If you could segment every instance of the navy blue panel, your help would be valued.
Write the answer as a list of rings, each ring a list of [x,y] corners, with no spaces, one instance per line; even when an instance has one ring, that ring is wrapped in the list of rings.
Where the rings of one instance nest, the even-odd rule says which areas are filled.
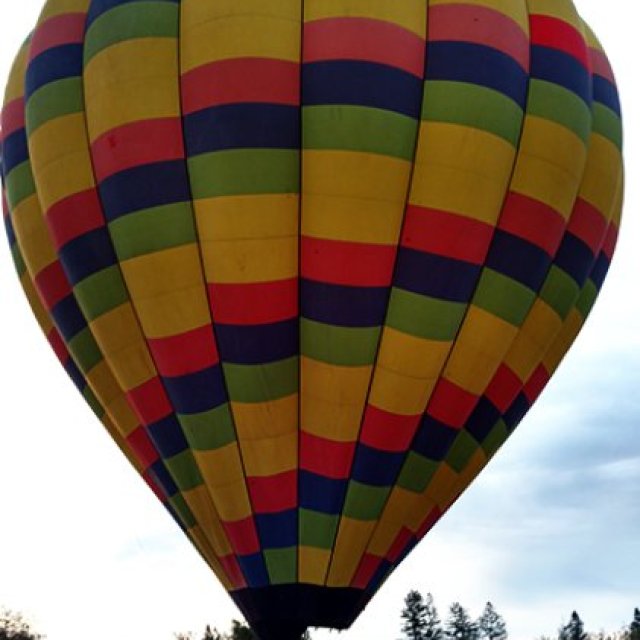
[[[439,299],[456,302],[468,302],[472,295],[477,283],[481,270],[481,266],[455,259],[419,251],[401,246],[398,251],[396,270],[394,277],[394,286],[416,293]]]
[[[189,447],[181,427],[175,415],[176,414],[172,414],[150,425],[147,428],[149,436],[158,451],[163,458],[170,458],[182,452]]]
[[[405,452],[394,452],[382,451],[363,444],[359,443],[357,448],[351,475],[353,480],[370,485],[384,487],[389,487],[395,484],[405,458]]]
[[[100,183],[99,190],[106,216],[109,221],[131,212],[156,206],[182,202],[191,200],[187,171],[184,160],[173,160],[137,166],[120,172],[108,177]]]
[[[86,327],[86,321],[76,301],[74,296],[70,294],[55,305],[51,311],[51,315],[60,332],[67,343],[78,333]]]
[[[366,588],[368,592],[375,593],[383,582],[391,569],[392,565],[388,560],[382,559],[380,565],[376,571],[371,578]]]
[[[254,515],[259,536],[260,542],[262,548],[280,548],[293,547],[298,544],[298,526],[297,509],[290,509],[279,513],[259,514]]]
[[[299,343],[298,338],[298,317],[292,319],[275,323],[260,325],[230,325],[216,324],[216,333],[221,361],[242,364],[258,364],[272,362],[285,359],[297,355]]]
[[[496,229],[486,261],[486,266],[521,283],[535,292],[539,291],[547,275],[551,262],[550,256],[539,247],[523,239],[499,229]]]
[[[479,400],[464,426],[465,430],[474,437],[477,442],[481,444],[489,434],[501,416],[500,412],[490,400],[483,395]]]
[[[621,114],[621,107],[618,92],[616,86],[608,80],[601,76],[595,75],[592,77],[593,89],[593,94],[594,100],[608,107],[616,113],[620,118]]]
[[[577,237],[568,232],[563,238],[554,262],[558,266],[575,280],[580,287],[584,285],[594,262],[594,256],[589,246]]]
[[[530,408],[530,404],[524,392],[520,392],[509,408],[505,413],[503,417],[504,422],[510,431],[514,430]]]
[[[526,71],[510,56],[496,49],[484,45],[461,42],[445,41],[427,43],[426,60],[426,71],[425,75],[428,80],[438,80],[464,82],[484,86],[500,92],[510,98],[524,110],[526,101],[528,78]]]
[[[27,68],[25,82],[25,95],[27,99],[39,88],[54,81],[82,75],[83,65],[83,44],[66,44],[49,49],[35,57],[29,64]]]
[[[162,460],[158,460],[149,467],[148,471],[150,476],[161,488],[167,496],[172,497],[178,492],[178,488],[171,476]]]
[[[300,283],[300,292],[301,314],[305,318],[328,324],[351,327],[370,327],[379,326],[383,323],[389,298],[389,287],[357,287],[324,283],[301,278]]]
[[[66,274],[72,285],[76,285],[90,275],[113,265],[117,263],[111,240],[107,229],[102,227],[79,236],[69,242],[60,249],[59,256]]]
[[[403,70],[382,64],[362,61],[338,60],[307,63],[302,67],[302,105],[307,106],[332,104],[349,105],[357,105],[378,108],[396,112],[418,119],[420,115],[423,89],[423,83],[421,79]]]
[[[87,27],[101,15],[111,9],[120,5],[128,4],[134,2],[138,2],[141,0],[92,0],[88,9],[87,22]],[[161,1],[179,4],[181,0],[155,0],[157,1]]]
[[[604,252],[601,252],[597,259],[589,276],[589,277],[595,285],[598,290],[601,288],[608,271],[610,265],[610,261]]]
[[[83,391],[86,385],[86,381],[82,373],[70,356],[65,363],[65,369],[73,382],[77,389],[81,392]]]
[[[163,502],[164,506],[167,511],[172,518],[180,528],[183,532],[187,533],[187,528],[185,524],[181,520],[178,516],[176,512],[173,508],[168,502]]]
[[[162,378],[169,396],[177,413],[186,414],[198,413],[210,410],[224,403],[227,399],[221,367],[219,364],[194,373],[176,377],[166,377]]]
[[[14,248],[13,247],[17,241],[14,228],[11,219],[10,215],[6,215],[4,218],[4,224],[8,242],[10,248]]]
[[[299,473],[299,497],[300,507],[329,514],[338,514],[342,512],[348,480],[329,478],[301,469]]]
[[[445,458],[458,434],[458,430],[451,428],[430,416],[425,414],[422,419],[417,433],[412,446],[412,450],[434,461],[440,461]]]
[[[576,58],[559,50],[539,45],[533,45],[531,51],[531,68],[530,72],[532,77],[560,85],[576,94],[590,107],[592,99],[592,88],[591,77],[589,73]]]
[[[185,116],[183,120],[186,148],[189,156],[215,151],[242,148],[271,148],[300,149],[300,139],[299,107],[295,106],[272,104],[247,104],[243,103],[211,107]]]
[[[263,587],[269,585],[269,579],[262,553],[250,554],[252,555],[237,556],[237,559],[249,587]]]
[[[4,140],[2,148],[3,164],[3,169],[6,175],[15,167],[29,159],[29,155],[25,130],[26,129],[22,128],[15,131]]]
[[[394,562],[394,566],[398,566],[411,552],[416,546],[419,540],[414,536],[412,536],[407,543],[399,555]]]

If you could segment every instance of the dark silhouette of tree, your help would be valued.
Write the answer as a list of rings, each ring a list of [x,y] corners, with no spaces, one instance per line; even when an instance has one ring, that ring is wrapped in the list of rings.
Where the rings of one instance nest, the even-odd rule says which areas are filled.
[[[573,611],[569,621],[566,625],[561,626],[559,630],[558,640],[587,640],[588,637],[584,630],[584,624],[575,610]]]
[[[422,595],[417,590],[411,590],[405,598],[405,605],[402,611],[401,617],[403,621],[401,630],[409,640],[424,640],[427,627],[426,608]]]
[[[625,640],[640,640],[640,608],[635,608],[634,611],[633,620],[625,631]]]
[[[444,634],[432,594],[428,593],[425,600],[425,608],[426,628],[423,637],[426,640],[444,640]]]
[[[232,620],[232,626],[230,640],[258,640],[257,636],[254,633],[248,625],[237,620]]]
[[[508,636],[505,622],[501,615],[498,614],[491,602],[487,602],[483,612],[478,621],[479,636],[488,640],[506,640]]]
[[[451,605],[450,610],[450,615],[446,623],[445,634],[449,640],[479,640],[479,631],[478,626],[471,618],[465,608],[456,602]]]
[[[26,622],[21,614],[2,609],[0,612],[0,640],[43,640],[44,636],[36,633],[31,630],[30,625]]]

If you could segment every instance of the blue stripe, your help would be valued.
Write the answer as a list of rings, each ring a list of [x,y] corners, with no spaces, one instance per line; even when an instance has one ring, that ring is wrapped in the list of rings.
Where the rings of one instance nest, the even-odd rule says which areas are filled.
[[[74,294],[70,294],[55,305],[51,311],[51,315],[62,336],[67,343],[84,328],[86,327],[86,321],[73,295]]]
[[[467,302],[471,297],[476,286],[482,266],[430,253],[423,252],[401,246],[398,251],[396,270],[394,278],[394,286],[412,292],[431,297],[453,302]]]
[[[86,385],[86,381],[82,373],[74,361],[70,356],[64,366],[64,367],[77,389],[82,393]]]
[[[186,450],[189,446],[180,425],[174,413],[146,427],[148,434],[154,445],[163,458],[170,458]]]
[[[412,450],[433,461],[440,461],[445,458],[458,434],[458,430],[452,428],[426,414],[422,418],[421,423],[412,445]]]
[[[99,190],[106,216],[109,222],[128,213],[162,205],[190,201],[190,193],[188,177],[185,162],[181,160],[174,160],[143,165],[125,170],[108,177],[100,183]]]
[[[225,403],[227,399],[223,376],[220,364],[215,365],[197,372],[177,377],[161,377],[176,412],[182,414],[194,414],[210,410]]]
[[[474,437],[477,442],[481,444],[486,438],[501,417],[499,410],[494,405],[486,396],[482,396],[464,425],[465,430]]]
[[[593,87],[593,92],[594,100],[608,107],[621,117],[621,107],[618,92],[616,86],[608,80],[601,76],[595,75],[592,77]]]
[[[486,266],[524,285],[535,292],[540,290],[548,272],[551,262],[551,257],[541,248],[519,237],[497,228],[494,235],[489,253],[486,260]]]
[[[592,86],[591,77],[589,73],[576,58],[559,50],[534,44],[531,51],[531,77],[547,81],[563,87],[571,91],[581,98],[590,107],[592,100]]]
[[[183,121],[186,148],[189,156],[215,151],[245,148],[267,148],[300,149],[300,133],[299,110],[297,106],[270,104],[231,104],[208,108],[185,116]]]
[[[379,450],[360,443],[357,446],[356,454],[351,475],[352,479],[364,484],[382,487],[389,487],[395,484],[402,467],[405,457],[405,452],[392,452]]]
[[[27,99],[39,88],[52,82],[63,79],[82,75],[83,65],[82,59],[83,53],[83,44],[66,44],[46,50],[34,58],[29,64],[26,72],[25,89],[25,95]]]
[[[299,473],[299,507],[328,514],[338,514],[342,512],[348,481],[345,479],[337,479],[329,478],[301,469]]]
[[[370,580],[366,588],[366,592],[375,593],[379,588],[387,576],[393,565],[386,559],[382,559],[380,565]]]
[[[357,287],[322,283],[302,278],[300,282],[300,289],[301,315],[306,318],[327,324],[350,327],[369,327],[380,326],[384,320],[390,290],[386,287]]]
[[[259,514],[255,514],[255,519],[261,546],[263,548],[278,548],[295,547],[298,542],[298,528],[297,509],[290,509],[279,513]]]
[[[524,392],[520,392],[503,416],[503,420],[509,431],[513,431],[518,425],[530,408],[529,402]]]
[[[610,266],[610,261],[604,252],[601,252],[597,259],[589,276],[589,278],[594,284],[598,290],[601,288]]]
[[[10,135],[6,137],[3,143],[2,148],[3,170],[6,176],[11,170],[29,159],[29,154],[25,129],[22,128],[15,131]]]
[[[117,259],[113,249],[111,239],[107,229],[103,227],[86,233],[70,241],[59,250],[59,257],[69,280],[74,286],[92,274],[96,273],[117,263]]]
[[[570,233],[566,233],[564,237],[555,259],[555,264],[572,277],[579,287],[583,286],[587,279],[591,268],[593,266],[595,257],[590,248],[582,240]]]
[[[383,109],[403,114],[419,120],[423,90],[423,84],[421,79],[401,69],[373,62],[340,60],[308,63],[302,66],[302,104],[306,106],[331,104],[348,105],[358,105]]]
[[[134,2],[147,1],[149,0],[92,0],[88,9],[87,22],[87,28],[101,15],[112,9],[121,5],[130,4]],[[170,2],[178,5],[182,0],[154,0],[159,1]]]
[[[216,333],[220,358],[225,362],[240,364],[259,364],[278,361],[297,355],[299,343],[298,336],[298,317],[281,322],[258,325],[230,325],[216,324]]]
[[[250,554],[252,555],[237,556],[238,562],[249,587],[257,588],[258,587],[264,587],[269,585],[269,578],[262,553]]]
[[[10,215],[6,215],[4,218],[4,224],[9,246],[13,248],[17,241],[14,228],[12,222]]]
[[[171,476],[162,460],[158,460],[149,467],[149,473],[152,479],[160,486],[167,496],[171,497],[178,493],[178,488]]]
[[[426,54],[426,79],[463,82],[483,86],[497,91],[512,99],[524,110],[526,102],[528,79],[527,73],[515,60],[505,53],[490,47],[472,43],[441,41],[428,43]]]

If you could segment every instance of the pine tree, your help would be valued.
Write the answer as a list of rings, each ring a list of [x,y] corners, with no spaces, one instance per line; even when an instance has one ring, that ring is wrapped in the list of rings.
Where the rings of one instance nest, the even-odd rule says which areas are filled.
[[[422,640],[426,637],[425,633],[427,626],[426,613],[426,609],[423,597],[417,590],[411,590],[405,598],[405,605],[401,615],[403,622],[401,629],[407,639],[412,640]]]
[[[627,635],[627,640],[640,640],[640,609],[635,607],[633,620],[629,626]]]
[[[478,640],[479,636],[479,632],[477,624],[472,621],[466,609],[456,602],[450,606],[450,615],[446,624],[446,637],[450,640]]]
[[[584,624],[576,611],[573,611],[570,619],[568,623],[560,627],[559,632],[558,640],[587,640],[588,636],[584,630]]]
[[[425,602],[425,614],[426,626],[422,637],[426,640],[444,640],[444,634],[434,601],[432,594],[428,592]]]
[[[487,640],[506,640],[508,636],[505,621],[496,611],[492,603],[487,601],[484,611],[478,621],[479,635]]]

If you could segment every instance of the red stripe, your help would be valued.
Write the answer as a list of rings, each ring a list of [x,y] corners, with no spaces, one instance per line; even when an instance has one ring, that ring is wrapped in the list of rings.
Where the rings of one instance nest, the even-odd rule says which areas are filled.
[[[300,104],[300,63],[264,58],[237,58],[213,62],[196,68],[184,74],[181,78],[182,108],[184,115],[212,106],[235,103],[269,103],[295,105]]]
[[[443,256],[449,258],[480,264],[484,262],[493,233],[493,227],[484,223],[462,216],[446,212],[413,205],[408,205],[406,213],[401,241],[402,246],[424,252]]]
[[[163,118],[159,119],[146,120],[129,123],[111,130],[97,138],[91,145],[91,151],[97,179],[101,181],[113,174],[133,167],[156,162],[180,159],[184,157],[182,126],[180,118]]]
[[[14,132],[25,127],[25,106],[24,97],[20,97],[5,104],[2,109],[1,119],[2,139],[3,140],[10,136]]]
[[[362,558],[350,586],[361,589],[365,589],[378,569],[383,559],[371,554],[365,553]]]
[[[533,404],[537,399],[547,384],[550,378],[548,374],[542,365],[540,365],[535,370],[524,387],[524,392],[530,404]]]
[[[364,444],[383,451],[396,452],[404,452],[410,445],[420,423],[421,415],[407,416],[393,414],[368,404],[365,411],[360,441]]]
[[[303,42],[303,59],[305,63],[329,60],[360,60],[388,65],[402,69],[422,79],[424,74],[425,48],[425,40],[419,36],[404,28],[392,23],[369,18],[341,17],[313,21],[305,23]]]
[[[403,527],[394,540],[385,557],[390,563],[395,563],[415,536],[413,534],[409,529]]]
[[[584,37],[569,23],[551,16],[530,14],[531,45],[538,45],[556,49],[570,55],[579,61],[587,70],[591,71],[591,63]]]
[[[332,479],[343,479],[349,476],[355,448],[355,442],[338,442],[314,436],[303,431],[300,436],[300,468]]]
[[[127,442],[143,466],[148,467],[155,463],[159,459],[159,455],[155,447],[149,437],[144,427],[140,426],[133,431],[126,439]]]
[[[256,513],[275,513],[290,509],[297,508],[297,470],[264,477],[246,477],[253,508]]]
[[[60,363],[64,366],[66,361],[70,356],[66,345],[61,335],[54,326],[47,335],[48,341]]]
[[[537,200],[515,192],[508,193],[499,222],[499,228],[523,239],[537,246],[543,250],[550,256],[554,256],[561,242],[565,229],[566,223],[562,216],[552,208]]]
[[[71,294],[71,288],[68,280],[59,261],[56,260],[40,271],[35,278],[34,282],[48,311],[50,311],[59,302]]]
[[[528,35],[512,19],[500,12],[481,6],[457,4],[429,7],[428,41],[451,41],[468,42],[491,47],[500,51],[514,59],[525,71],[529,71],[530,59],[530,49]]]
[[[581,198],[578,198],[574,207],[567,230],[575,236],[582,240],[591,250],[595,255],[602,244],[606,231],[607,226],[606,221],[601,213],[592,205]]]
[[[219,557],[220,564],[232,583],[233,587],[237,589],[245,587],[246,583],[239,564],[235,556],[231,555]]]
[[[391,284],[396,253],[396,246],[355,243],[305,237],[301,237],[301,276],[307,279],[335,284],[355,286],[387,286]]]
[[[46,213],[46,220],[55,246],[58,250],[72,240],[104,225],[104,218],[101,203],[95,189],[91,189],[77,193],[63,199],[51,206]]]
[[[499,411],[504,414],[508,409],[517,396],[522,387],[522,382],[514,372],[505,365],[501,364],[490,383],[485,393],[486,396]]]
[[[179,335],[148,340],[149,346],[160,374],[169,377],[174,377],[196,372],[217,364],[219,359],[210,324]]]
[[[434,507],[425,518],[418,529],[416,533],[416,537],[420,540],[426,535],[442,516],[443,512],[438,507]]]
[[[594,75],[598,75],[608,80],[615,85],[616,83],[614,73],[607,57],[600,49],[590,48],[589,53]]]
[[[451,382],[445,378],[440,378],[432,394],[427,413],[434,418],[448,426],[457,429],[461,429],[473,410],[477,402],[478,398],[474,395]]]
[[[140,420],[146,425],[151,424],[171,414],[173,410],[161,382],[156,375],[153,378],[133,389],[128,392],[127,396]]]
[[[159,485],[155,481],[151,476],[149,470],[146,470],[142,475],[143,479],[159,501],[163,503],[167,503],[168,497]]]
[[[29,50],[29,62],[41,53],[47,50],[61,45],[77,43],[82,43],[84,39],[84,33],[86,18],[86,13],[67,13],[52,17],[38,27],[34,33]]]
[[[260,546],[252,515],[247,518],[239,521],[231,522],[222,522],[222,525],[227,535],[235,553],[239,555],[251,555],[260,551]]]
[[[209,285],[209,296],[212,313],[216,323],[235,325],[255,325],[273,323],[298,316],[298,278],[284,280],[259,283],[227,284],[216,283]]]
[[[618,228],[614,222],[611,222],[608,227],[602,247],[602,251],[607,257],[611,261],[614,253],[617,242],[618,236]]]

